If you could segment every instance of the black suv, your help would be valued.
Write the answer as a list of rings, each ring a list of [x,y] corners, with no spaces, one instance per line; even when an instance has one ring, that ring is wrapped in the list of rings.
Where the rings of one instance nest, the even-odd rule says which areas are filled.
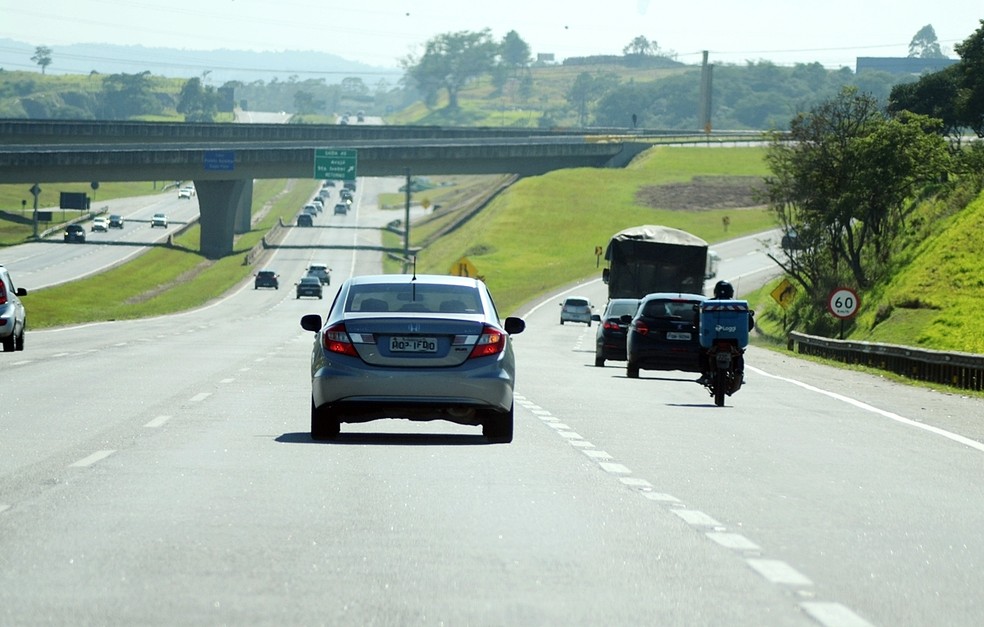
[[[257,289],[263,287],[279,289],[279,276],[274,270],[261,270],[255,274],[254,289]]]
[[[20,351],[24,350],[26,322],[26,312],[20,297],[27,296],[27,290],[23,288],[16,288],[12,282],[8,271],[4,266],[0,266],[0,341],[4,352],[15,351]]]
[[[702,295],[683,293],[652,293],[643,298],[635,315],[622,317],[624,321],[629,322],[626,344],[627,352],[626,376],[630,378],[638,378],[640,370],[676,370],[700,373],[699,360],[700,351],[697,306],[707,298]]]

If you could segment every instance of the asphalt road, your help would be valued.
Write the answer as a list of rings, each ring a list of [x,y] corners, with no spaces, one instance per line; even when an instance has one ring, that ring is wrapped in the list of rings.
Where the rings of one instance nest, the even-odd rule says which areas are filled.
[[[399,186],[399,179],[361,181],[355,211],[346,216],[321,215],[313,228],[295,228],[265,263],[282,274],[281,290],[254,290],[250,283],[205,309],[166,317],[30,332],[25,352],[0,355],[0,624],[172,625],[177,624],[550,625],[979,625],[984,614],[977,578],[984,564],[983,515],[984,431],[980,401],[902,386],[871,376],[814,365],[786,354],[749,349],[747,385],[719,409],[691,374],[642,372],[640,379],[626,379],[621,361],[594,368],[594,326],[559,324],[560,292],[523,310],[528,330],[514,338],[519,366],[515,441],[508,445],[488,445],[477,429],[445,423],[390,421],[345,426],[337,443],[315,443],[308,437],[310,334],[298,327],[301,314],[326,311],[338,285],[349,274],[379,271],[380,253],[353,247],[378,244],[378,227],[397,217],[366,203],[380,186]],[[752,238],[721,246],[721,275],[749,286],[762,273],[761,246]],[[324,300],[294,298],[292,282],[314,261],[330,264],[334,275]],[[603,284],[593,281],[569,288],[604,303]]]

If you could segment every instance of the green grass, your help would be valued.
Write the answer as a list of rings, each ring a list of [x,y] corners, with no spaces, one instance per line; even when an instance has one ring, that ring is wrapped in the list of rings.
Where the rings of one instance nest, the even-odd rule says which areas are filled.
[[[264,180],[255,182],[253,214],[269,203],[270,208],[249,232],[236,238],[233,253],[218,260],[209,260],[198,254],[199,228],[194,227],[175,240],[176,248],[157,247],[121,266],[95,276],[66,284],[31,292],[27,298],[31,329],[109,320],[128,319],[161,315],[201,306],[227,292],[251,275],[255,268],[244,264],[245,253],[260,242],[262,237],[282,218],[289,223],[300,207],[317,189],[317,181]]]
[[[447,273],[453,262],[467,256],[492,290],[501,311],[510,313],[529,300],[570,282],[601,276],[594,247],[607,245],[609,237],[621,229],[642,224],[659,224],[680,228],[713,242],[743,234],[763,231],[775,226],[771,215],[763,208],[732,210],[679,211],[639,206],[634,193],[642,186],[691,180],[695,175],[734,176],[766,175],[762,148],[709,149],[657,147],[648,151],[625,169],[572,169],[521,179],[473,220],[420,253],[417,262],[419,272]],[[732,219],[727,234],[721,225],[724,214]],[[411,244],[420,241],[412,229]]]

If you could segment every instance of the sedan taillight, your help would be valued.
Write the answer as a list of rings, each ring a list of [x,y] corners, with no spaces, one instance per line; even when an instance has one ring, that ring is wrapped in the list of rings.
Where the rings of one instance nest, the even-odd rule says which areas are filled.
[[[483,330],[483,332],[469,355],[469,359],[479,357],[495,355],[500,353],[505,349],[505,345],[507,338],[507,334],[500,330],[486,325]]]
[[[347,333],[344,323],[338,323],[326,329],[322,333],[322,343],[325,350],[329,352],[358,357],[358,354]]]
[[[634,325],[635,330],[638,334],[643,335],[648,335],[649,329],[645,322],[639,319]]]
[[[0,278],[0,305],[7,303],[7,296],[6,289],[4,281]]]

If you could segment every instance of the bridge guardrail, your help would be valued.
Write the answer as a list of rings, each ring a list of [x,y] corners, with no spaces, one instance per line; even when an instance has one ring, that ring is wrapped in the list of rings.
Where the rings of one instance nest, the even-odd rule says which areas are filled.
[[[862,365],[888,371],[915,380],[943,384],[964,389],[984,390],[984,355],[970,353],[937,351],[896,345],[831,339],[797,332],[790,332],[787,337],[787,348],[800,354],[817,356],[852,364]]]

